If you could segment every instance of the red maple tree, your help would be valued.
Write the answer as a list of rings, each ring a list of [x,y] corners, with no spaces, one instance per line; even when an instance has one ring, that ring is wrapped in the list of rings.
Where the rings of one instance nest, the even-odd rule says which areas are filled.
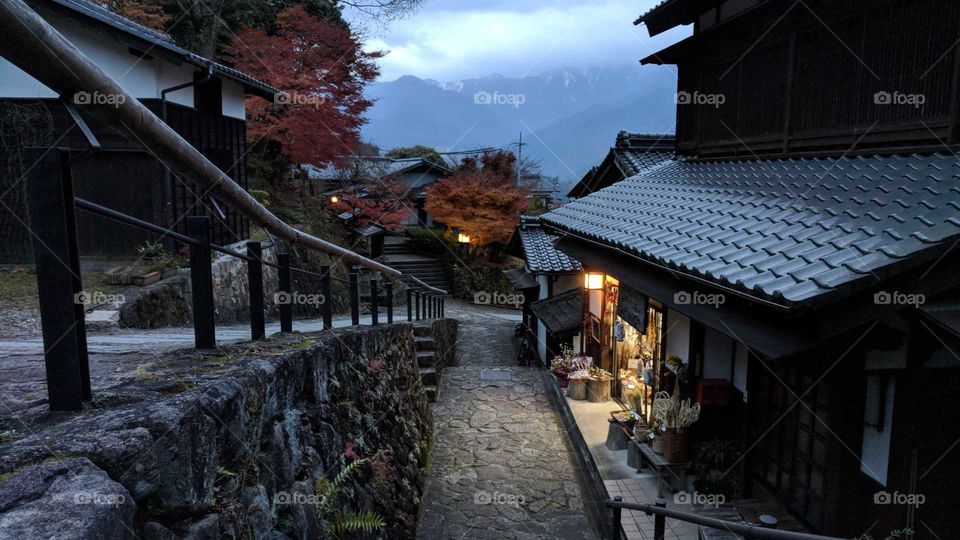
[[[365,122],[362,115],[373,103],[363,95],[363,87],[378,76],[379,69],[375,62],[384,53],[363,51],[360,38],[348,29],[336,26],[312,16],[300,5],[281,12],[277,17],[275,28],[269,32],[248,28],[240,32],[226,51],[235,67],[283,91],[285,95],[271,103],[256,96],[247,99],[248,137],[252,142],[264,139],[278,141],[283,153],[290,161],[320,166],[338,162],[338,157],[347,154],[360,143],[360,128]]]
[[[510,152],[499,151],[483,155],[479,161],[472,158],[465,159],[450,178],[439,180],[425,190],[426,194],[425,208],[438,221],[450,228],[455,228],[468,235],[479,245],[507,242],[519,221],[519,216],[528,206],[528,189],[517,185],[515,167],[517,158]]]
[[[338,213],[347,212],[352,213],[359,224],[363,225],[371,222],[380,224],[390,230],[398,230],[406,220],[412,210],[403,199],[406,190],[396,179],[373,180],[364,184],[360,184],[349,187],[337,195],[337,202],[331,204],[331,208]]]

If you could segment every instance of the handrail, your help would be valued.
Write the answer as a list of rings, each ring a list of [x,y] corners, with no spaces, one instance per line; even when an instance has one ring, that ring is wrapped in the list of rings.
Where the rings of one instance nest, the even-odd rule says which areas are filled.
[[[420,280],[414,276],[410,274],[406,274],[403,276],[414,282],[414,283],[432,293],[442,295],[448,295],[447,291],[437,288],[428,285]]]
[[[630,503],[612,499],[607,499],[606,504],[609,508],[639,511],[660,516],[687,522],[696,524],[714,529],[726,531],[749,538],[764,540],[844,540],[837,537],[825,536],[807,533],[766,528],[760,525],[741,523],[703,516],[689,512],[685,512],[653,504]]]
[[[127,92],[61,34],[21,0],[0,0],[0,55],[51,89],[66,100],[80,92],[96,95],[111,96],[111,100],[91,100],[90,104],[79,106],[119,132],[129,132],[173,173],[192,180],[254,222],[285,240],[336,256],[353,263],[392,276],[402,276],[401,272],[342,247],[295,229],[277,217],[134,97]]]
[[[199,245],[194,239],[168,228],[157,225],[79,197],[74,197],[75,205],[81,210],[124,224],[168,237],[191,246]],[[210,244],[211,250],[249,262],[257,262],[265,266],[280,270],[284,269],[280,265],[250,256],[217,244]],[[349,283],[349,280],[333,276],[331,272],[324,273],[316,272],[300,268],[290,267],[289,271],[320,278],[324,278],[329,275],[330,279],[344,283]],[[446,296],[446,291],[429,286],[412,275],[403,275],[419,287],[429,292]]]

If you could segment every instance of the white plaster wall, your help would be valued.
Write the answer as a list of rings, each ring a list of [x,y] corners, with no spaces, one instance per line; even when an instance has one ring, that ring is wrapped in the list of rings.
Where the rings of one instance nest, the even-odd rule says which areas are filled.
[[[667,317],[666,340],[666,355],[665,359],[672,355],[678,356],[685,362],[689,362],[690,321],[688,317],[671,309],[668,309]]]
[[[748,350],[742,343],[736,343],[736,363],[733,386],[742,392],[746,393],[747,389],[748,359]]]
[[[866,398],[866,404],[861,452],[861,472],[873,478],[882,485],[886,486],[888,473],[896,381],[895,377],[891,376],[887,378],[886,385],[881,384],[882,380],[878,375],[868,379]],[[886,396],[883,431],[879,431],[874,427],[866,424],[866,421],[876,418],[876,408],[880,399],[880,392],[885,392]]]
[[[242,85],[232,80],[223,80],[222,87],[222,112],[224,116],[245,120],[245,100],[244,89]]]
[[[538,340],[538,354],[542,361],[547,362],[547,349],[546,345],[547,335],[547,330],[544,324],[538,320],[538,326],[537,330]],[[545,275],[537,275],[537,280],[540,285],[538,299],[542,300],[548,298],[549,294],[549,277]]]
[[[54,20],[52,25],[126,91],[138,99],[159,99],[161,89],[192,81],[194,72],[201,68],[185,63],[178,66],[159,58],[149,59],[141,58],[129,53],[127,46],[118,41],[108,39],[103,34]],[[0,98],[39,98],[48,99],[58,97],[54,92],[19,68],[0,57]],[[223,80],[223,114],[234,118],[245,119],[244,102],[244,91],[242,85],[232,80]],[[187,88],[167,95],[169,101],[190,107],[194,105],[193,88]]]

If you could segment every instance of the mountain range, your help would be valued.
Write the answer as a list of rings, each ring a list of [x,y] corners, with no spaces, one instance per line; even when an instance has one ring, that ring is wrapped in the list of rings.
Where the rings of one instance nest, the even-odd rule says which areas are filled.
[[[559,177],[561,186],[571,185],[604,157],[620,130],[651,133],[673,133],[675,117],[674,95],[677,79],[669,69],[638,65],[554,70],[539,75],[514,78],[494,74],[487,77],[448,82],[405,76],[393,81],[373,83],[366,94],[376,102],[367,114],[368,123],[363,130],[363,137],[385,151],[395,147],[421,144],[434,147],[442,152],[491,147],[516,149],[522,132],[524,154],[539,160],[544,174]]]

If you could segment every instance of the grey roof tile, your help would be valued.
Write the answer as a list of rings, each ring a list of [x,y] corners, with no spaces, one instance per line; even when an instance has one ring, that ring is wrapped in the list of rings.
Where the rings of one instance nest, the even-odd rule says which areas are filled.
[[[837,288],[853,285],[870,273],[936,245],[943,245],[960,238],[960,157],[937,154],[924,156],[871,156],[716,162],[678,160],[627,179],[571,203],[544,216],[543,220],[556,228],[618,246],[642,258],[682,269],[720,284],[790,303],[804,303]]]
[[[530,218],[524,217],[517,230],[526,260],[528,273],[547,273],[556,272],[563,273],[580,271],[582,267],[579,261],[570,257],[565,253],[557,249],[553,244],[557,237],[547,234],[539,223]],[[617,232],[611,229],[611,233]]]

